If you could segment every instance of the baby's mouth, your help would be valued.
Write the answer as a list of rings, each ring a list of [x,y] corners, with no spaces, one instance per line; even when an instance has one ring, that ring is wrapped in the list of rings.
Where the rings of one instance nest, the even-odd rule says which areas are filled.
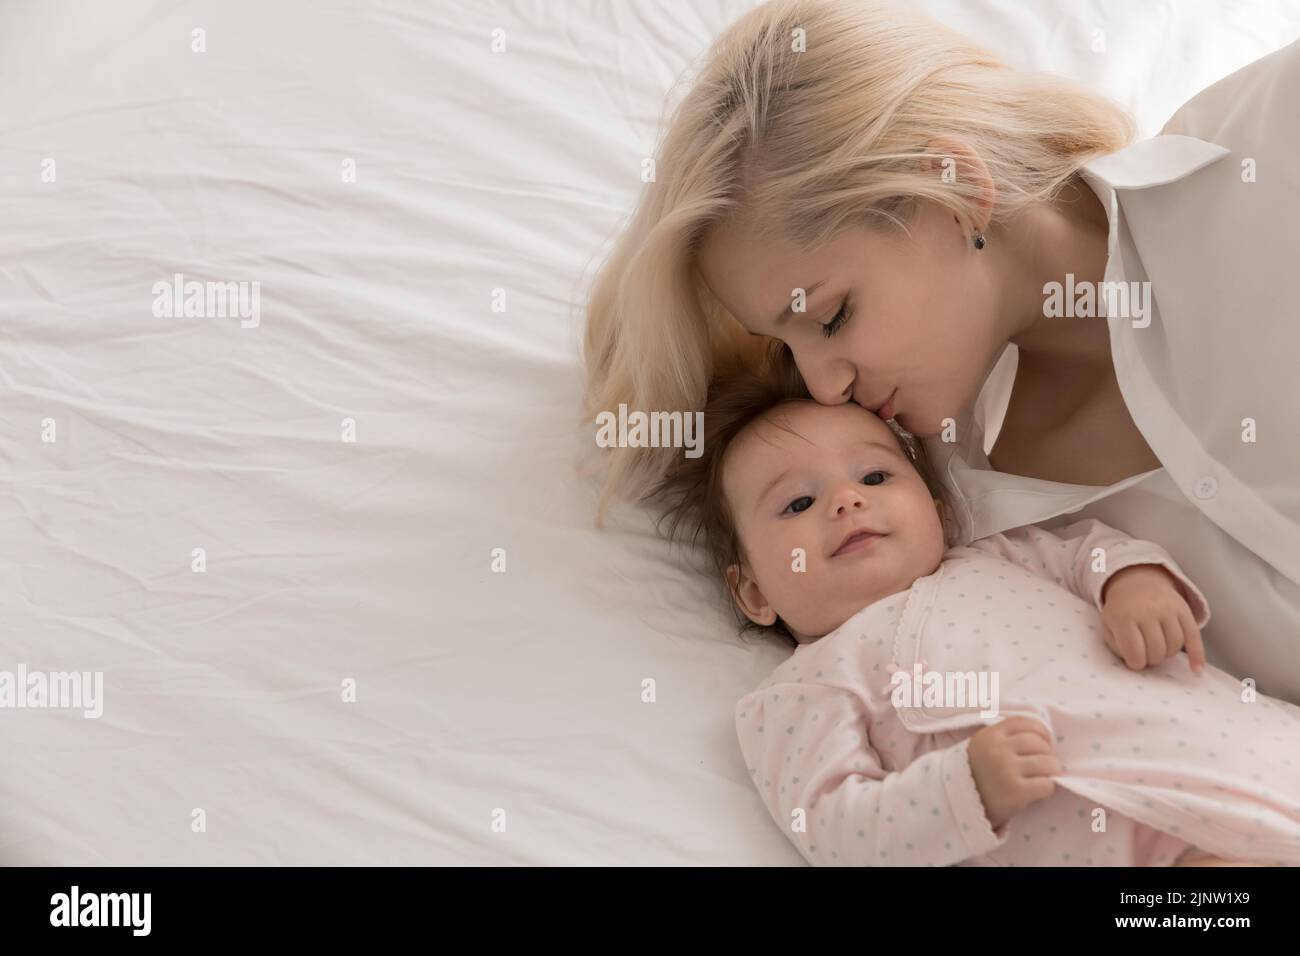
[[[872,532],[864,529],[850,534],[833,553],[833,557],[871,547],[877,541],[885,536],[883,533]]]

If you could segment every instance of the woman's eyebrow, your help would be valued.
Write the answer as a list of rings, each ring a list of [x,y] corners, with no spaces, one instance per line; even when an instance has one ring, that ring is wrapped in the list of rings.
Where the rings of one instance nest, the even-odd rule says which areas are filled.
[[[789,318],[794,312],[793,305],[793,296],[791,301],[785,308],[772,322],[773,331]],[[827,281],[823,279],[805,288],[804,293],[805,306],[813,294],[819,288]],[[750,336],[760,336],[764,334],[750,331]]]
[[[803,289],[803,304],[807,305],[807,300],[813,298],[813,293],[821,287],[827,284],[823,277],[812,285],[806,287],[800,286],[795,286],[799,289]],[[775,328],[794,314],[794,301],[792,296],[789,304],[772,322],[772,328]]]

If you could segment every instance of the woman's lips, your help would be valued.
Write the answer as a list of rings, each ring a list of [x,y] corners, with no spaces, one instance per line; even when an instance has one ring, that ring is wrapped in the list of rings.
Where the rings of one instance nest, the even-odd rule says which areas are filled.
[[[877,413],[881,419],[886,421],[894,417],[895,411],[895,397],[897,393],[897,388],[891,394],[889,398],[883,406],[881,406]]]
[[[872,545],[885,535],[866,532],[852,536],[849,540],[833,553],[832,557],[872,547]]]

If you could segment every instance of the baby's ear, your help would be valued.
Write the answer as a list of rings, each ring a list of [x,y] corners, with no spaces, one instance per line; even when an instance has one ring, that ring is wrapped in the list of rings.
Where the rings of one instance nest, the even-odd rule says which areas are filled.
[[[777,613],[768,604],[757,583],[747,567],[742,563],[730,565],[726,570],[726,578],[730,592],[736,604],[747,617],[756,624],[766,626],[774,624],[777,619]]]

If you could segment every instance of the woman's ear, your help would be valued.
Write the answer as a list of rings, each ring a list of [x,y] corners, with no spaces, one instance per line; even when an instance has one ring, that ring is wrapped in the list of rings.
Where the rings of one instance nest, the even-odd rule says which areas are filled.
[[[730,565],[726,571],[726,579],[733,598],[744,614],[755,624],[769,626],[776,622],[777,614],[767,601],[749,570],[743,563]]]
[[[971,225],[981,233],[988,228],[996,197],[996,188],[986,165],[971,145],[963,138],[952,136],[938,136],[927,142],[926,155],[922,160],[922,170],[941,176],[944,183],[960,183],[971,188],[973,217]]]

